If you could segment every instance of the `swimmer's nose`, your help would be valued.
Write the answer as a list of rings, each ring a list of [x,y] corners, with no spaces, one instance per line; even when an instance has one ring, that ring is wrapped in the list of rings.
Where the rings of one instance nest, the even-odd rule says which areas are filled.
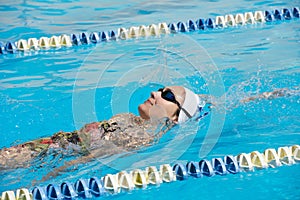
[[[157,100],[160,95],[160,92],[156,91],[152,91],[154,92],[151,92],[151,98],[154,98],[152,99]]]
[[[155,93],[157,93],[153,91],[152,93],[151,91],[151,98],[155,99],[156,95]]]

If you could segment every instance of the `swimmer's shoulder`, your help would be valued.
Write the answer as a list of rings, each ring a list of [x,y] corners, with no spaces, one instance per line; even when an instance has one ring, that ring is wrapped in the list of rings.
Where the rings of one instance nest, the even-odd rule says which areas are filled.
[[[139,116],[135,115],[132,113],[123,113],[115,115],[108,121],[111,122],[120,123],[124,122],[125,123],[129,123],[144,124],[145,122],[145,120]]]

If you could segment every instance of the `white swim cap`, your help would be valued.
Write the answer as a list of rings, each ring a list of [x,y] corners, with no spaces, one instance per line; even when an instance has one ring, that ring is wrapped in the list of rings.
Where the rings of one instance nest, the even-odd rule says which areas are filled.
[[[179,113],[178,119],[178,123],[182,123],[187,121],[189,118],[189,117],[183,110],[183,109],[188,112],[189,115],[190,113],[190,116],[194,116],[197,112],[199,108],[199,105],[200,101],[199,96],[190,90],[184,87],[185,91],[185,98],[182,106],[181,106],[182,108]]]

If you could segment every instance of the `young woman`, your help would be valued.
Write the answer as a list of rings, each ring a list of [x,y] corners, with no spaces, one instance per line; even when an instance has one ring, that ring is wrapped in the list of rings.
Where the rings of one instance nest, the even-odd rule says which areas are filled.
[[[57,173],[72,165],[89,161],[94,158],[111,155],[123,152],[130,151],[153,144],[157,140],[167,131],[177,124],[183,123],[195,116],[198,115],[202,108],[211,98],[205,95],[198,95],[185,87],[177,86],[169,86],[152,92],[149,98],[142,104],[138,106],[140,116],[136,116],[130,113],[117,114],[108,120],[87,124],[78,131],[68,132],[59,132],[50,137],[39,139],[8,148],[0,149],[0,170],[7,169],[30,166],[31,162],[34,158],[39,158],[44,157],[50,153],[56,152],[69,155],[83,155],[75,160],[66,162],[65,165],[52,173]],[[289,96],[290,92],[286,89],[279,89],[272,92],[266,92],[241,100],[241,104],[260,99],[272,99],[284,96]],[[49,176],[56,175],[50,173]]]
[[[158,139],[167,131],[177,124],[182,123],[194,116],[202,105],[199,105],[200,101],[199,97],[189,89],[179,86],[169,86],[150,93],[150,97],[142,104],[138,108],[140,116],[136,116],[131,113],[127,113],[115,115],[111,119],[99,122],[94,122],[86,125],[78,131],[68,132],[59,132],[50,137],[39,139],[8,148],[0,149],[0,169],[8,169],[12,168],[25,167],[29,166],[33,159],[45,156],[50,152],[56,151],[70,155],[75,154],[82,154],[84,159],[90,159],[96,157],[107,156],[125,151],[129,151],[153,144],[154,141]]]

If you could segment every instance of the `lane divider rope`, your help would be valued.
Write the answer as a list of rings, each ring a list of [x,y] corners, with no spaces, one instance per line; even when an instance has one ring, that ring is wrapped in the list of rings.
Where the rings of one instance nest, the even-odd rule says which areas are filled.
[[[186,23],[182,22],[165,24],[167,23],[152,24],[148,26],[142,25],[138,27],[133,26],[128,29],[122,27],[115,31],[90,32],[92,33],[83,32],[78,34],[63,34],[59,36],[43,37],[38,38],[21,39],[15,42],[11,42],[9,41],[5,43],[0,42],[0,54],[1,54],[36,51],[53,49],[68,48],[75,46],[93,44],[110,41],[120,40],[126,40],[132,38],[136,38],[154,36],[158,36],[161,34],[166,34],[182,32],[190,32],[194,31],[229,27],[236,26],[243,26],[249,24],[272,22],[282,20],[290,20],[294,18],[299,18],[299,7],[294,7],[291,9],[286,8],[280,9],[276,9],[273,11],[260,11],[240,13],[234,15],[230,14],[223,16],[217,16],[215,19],[211,18],[205,19],[201,18],[195,21],[189,19]]]
[[[119,172],[116,174],[108,174],[101,178],[94,177],[87,179],[80,178],[73,184],[69,182],[64,182],[61,184],[50,184],[46,186],[36,186],[31,190],[24,188],[18,189],[16,192],[12,191],[3,191],[0,200],[51,200],[66,199],[71,200],[79,198],[91,198],[124,192],[129,192],[135,189],[148,187],[152,185],[158,186],[162,184],[177,181],[187,180],[189,177],[200,178],[204,176],[211,177],[215,175],[221,175],[234,174],[242,172],[252,172],[256,169],[274,168],[284,165],[292,165],[300,162],[300,145],[294,145],[289,147],[280,147],[276,150],[273,148],[266,149],[263,153],[256,151],[249,153],[241,153],[236,156],[228,155],[224,156],[224,158],[214,158],[210,161],[206,159],[200,160],[199,162],[191,161],[184,163],[181,162],[175,163],[172,168],[171,165],[167,164],[160,165],[159,170],[154,166],[145,167],[145,170],[135,169],[129,172],[123,171]]]

